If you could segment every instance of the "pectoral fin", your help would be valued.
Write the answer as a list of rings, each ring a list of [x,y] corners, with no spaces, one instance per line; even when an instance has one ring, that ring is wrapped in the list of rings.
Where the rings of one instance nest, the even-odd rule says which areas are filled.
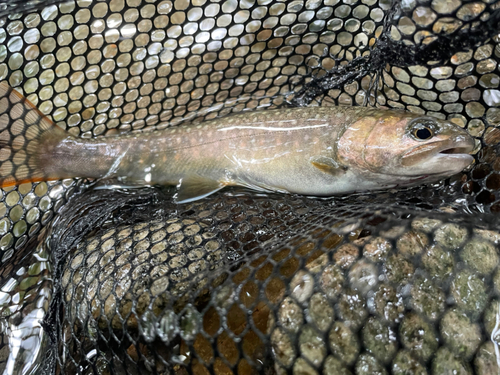
[[[311,164],[315,167],[324,172],[330,174],[334,176],[339,176],[345,173],[347,169],[347,167],[342,166],[333,159],[324,156],[317,157],[311,158]]]
[[[197,175],[192,175],[181,179],[180,183],[177,186],[178,191],[175,197],[176,203],[186,203],[201,199],[216,192],[226,186],[223,183]]]

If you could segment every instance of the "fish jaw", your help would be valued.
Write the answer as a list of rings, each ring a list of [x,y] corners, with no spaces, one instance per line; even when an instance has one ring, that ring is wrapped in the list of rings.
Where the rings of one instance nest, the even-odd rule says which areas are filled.
[[[475,148],[475,142],[473,138],[467,135],[459,135],[451,139],[444,139],[425,145],[414,147],[403,155],[400,162],[402,166],[408,168],[408,176],[419,176],[423,175],[436,176],[450,176],[460,172],[472,163],[475,160],[471,154]]]

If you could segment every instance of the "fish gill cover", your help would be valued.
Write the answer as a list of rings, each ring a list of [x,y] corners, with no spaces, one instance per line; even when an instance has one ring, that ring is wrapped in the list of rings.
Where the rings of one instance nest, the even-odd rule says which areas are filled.
[[[235,188],[187,205],[173,205],[170,189],[94,190],[81,180],[26,184],[2,190],[0,230],[0,368],[7,374],[262,374],[423,374],[430,373],[491,374],[500,372],[500,236],[498,216],[500,209],[500,1],[414,0],[234,1],[179,0],[171,1],[114,0],[106,2],[0,1],[0,77],[18,90],[56,123],[76,136],[93,137],[119,132],[156,130],[181,123],[194,123],[240,111],[283,106],[328,105],[380,105],[450,119],[479,140],[475,163],[469,170],[440,183],[417,188],[329,199],[316,199],[287,195],[264,195]]]

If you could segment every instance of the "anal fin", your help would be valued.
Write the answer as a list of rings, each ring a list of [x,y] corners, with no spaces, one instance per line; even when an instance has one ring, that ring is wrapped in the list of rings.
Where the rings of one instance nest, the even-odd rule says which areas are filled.
[[[176,203],[186,203],[201,199],[218,191],[225,187],[225,184],[214,180],[197,175],[193,175],[182,178],[180,182],[177,186],[178,191],[175,198]]]

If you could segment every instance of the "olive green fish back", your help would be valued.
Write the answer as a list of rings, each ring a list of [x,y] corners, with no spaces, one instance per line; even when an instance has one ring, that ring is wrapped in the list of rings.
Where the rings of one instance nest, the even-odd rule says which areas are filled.
[[[450,368],[467,374],[497,371],[498,265],[498,224],[500,176],[500,69],[499,2],[347,0],[269,1],[95,1],[82,0],[73,2],[0,2],[0,78],[27,98],[43,115],[74,136],[95,137],[122,132],[154,130],[189,122],[194,123],[235,112],[287,105],[381,105],[449,119],[466,129],[481,142],[472,169],[431,187],[336,200],[318,200],[229,190],[197,203],[178,207],[172,205],[168,191],[79,192],[81,181],[31,182],[2,190],[0,209],[0,327],[1,331],[0,366],[12,373],[27,371],[72,373],[216,373],[355,373],[441,372]],[[17,103],[9,102],[2,115],[11,113]]]

